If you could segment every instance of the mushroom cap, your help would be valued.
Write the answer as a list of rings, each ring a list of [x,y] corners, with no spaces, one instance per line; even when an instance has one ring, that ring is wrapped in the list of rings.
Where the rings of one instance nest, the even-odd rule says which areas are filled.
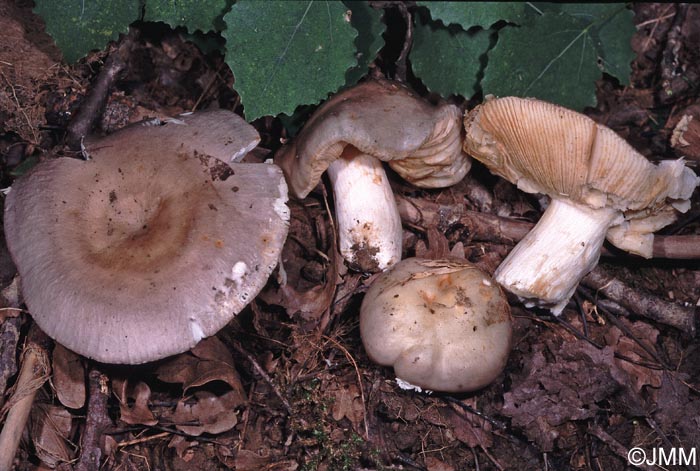
[[[470,167],[470,161],[461,148],[461,113],[458,107],[448,104],[433,106],[418,97],[403,85],[385,80],[365,82],[340,92],[327,101],[313,114],[297,137],[278,152],[274,161],[282,167],[290,186],[290,190],[296,197],[303,198],[315,187],[330,163],[339,158],[348,144],[356,147],[360,152],[387,162],[403,178],[419,187],[434,188],[449,186],[463,179]]]
[[[62,157],[42,162],[14,183],[5,201],[5,230],[8,246],[20,274],[25,301],[36,322],[51,337],[77,353],[107,363],[143,363],[188,350],[227,324],[262,288],[277,262],[288,228],[287,188],[281,170],[272,164],[225,164],[230,158],[253,146],[248,129],[241,140],[235,132],[250,125],[229,111],[196,113],[160,126],[133,125],[87,145],[90,161]]]
[[[472,391],[491,383],[504,369],[510,351],[512,324],[509,305],[499,286],[477,267],[463,260],[431,260],[408,257],[377,277],[366,294],[361,307],[360,326],[363,343],[370,358],[381,365],[393,366],[398,378],[425,389],[453,392]]]
[[[531,193],[544,193],[554,198],[564,198],[596,208],[609,207],[622,211],[626,220],[655,217],[654,227],[659,227],[659,213],[664,215],[665,225],[673,221],[674,215],[673,208],[683,211],[688,209],[690,196],[700,180],[680,161],[667,161],[655,166],[611,130],[584,115],[562,107],[535,99],[505,97],[489,99],[466,115],[464,122],[466,133],[464,150],[483,163],[494,173],[514,183],[522,190]],[[624,235],[619,231],[613,242],[618,246],[626,244]],[[629,236],[642,235],[631,230]],[[635,229],[644,226],[636,223]]]

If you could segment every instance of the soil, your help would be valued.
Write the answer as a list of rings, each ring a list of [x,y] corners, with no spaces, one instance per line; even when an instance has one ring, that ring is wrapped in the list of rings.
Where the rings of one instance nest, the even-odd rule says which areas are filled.
[[[697,260],[641,259],[610,250],[599,268],[660,308],[663,318],[650,319],[646,310],[607,294],[605,287],[584,283],[559,319],[511,300],[514,323],[513,349],[504,372],[488,387],[468,395],[428,394],[400,389],[391,369],[374,365],[363,352],[357,317],[362,297],[375,276],[346,267],[337,257],[327,188],[323,183],[304,201],[290,201],[292,222],[283,257],[288,283],[283,289],[274,275],[266,288],[226,329],[188,353],[141,367],[122,367],[94,364],[56,345],[49,354],[53,375],[38,393],[15,461],[16,469],[92,469],[85,457],[91,452],[105,469],[170,470],[217,469],[294,471],[299,470],[631,470],[626,453],[637,446],[649,456],[660,450],[700,454],[700,345],[693,330],[700,300],[700,264]],[[700,160],[700,6],[678,4],[634,4],[637,32],[632,42],[636,55],[630,87],[606,75],[598,82],[598,107],[585,110],[588,115],[615,130],[651,160],[683,158],[697,173]],[[31,164],[51,154],[70,154],[63,143],[67,126],[79,108],[110,51],[96,51],[75,65],[65,65],[29,1],[0,2],[0,182],[5,188]],[[127,71],[110,91],[96,132],[108,132],[145,117],[171,116],[184,111],[217,107],[241,111],[231,74],[217,53],[204,54],[177,31],[142,31],[126,55]],[[462,208],[504,218],[513,223],[537,221],[542,203],[476,165],[464,182],[444,190],[417,190],[391,174],[395,192],[425,210]],[[485,234],[463,216],[405,221],[404,256],[425,256],[452,249],[491,273],[515,243],[499,232]],[[31,317],[14,309],[0,310],[0,407],[9,400]],[[1,302],[8,308],[20,307],[15,271],[3,242],[0,257]],[[690,210],[661,232],[666,235],[700,235],[700,196],[696,191]],[[258,119],[254,124],[264,138],[256,156],[263,159],[287,137],[277,119]],[[684,328],[663,321],[664,305],[685,308]],[[699,469],[695,466],[668,465],[664,469]],[[642,469],[663,469],[643,464]]]

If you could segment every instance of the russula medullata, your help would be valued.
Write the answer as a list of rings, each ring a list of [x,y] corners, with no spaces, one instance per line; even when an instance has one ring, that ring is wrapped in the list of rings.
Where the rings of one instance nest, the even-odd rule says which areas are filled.
[[[407,258],[391,267],[376,278],[365,295],[360,311],[360,327],[363,344],[369,357],[376,363],[393,367],[397,378],[422,389],[450,392],[461,392],[477,390],[492,382],[504,370],[511,347],[512,324],[509,304],[499,286],[477,267],[464,260],[454,259],[435,260],[415,258]]]
[[[349,263],[367,271],[383,270],[400,260],[402,245],[401,221],[382,162],[388,162],[389,166],[406,180],[422,188],[435,188],[449,186],[461,180],[469,169],[471,163],[461,148],[461,113],[458,107],[448,104],[434,106],[421,99],[404,86],[395,82],[383,80],[366,82],[338,93],[321,106],[308,121],[297,137],[277,152],[275,160],[285,172],[292,195],[303,199],[318,183],[323,173],[328,169],[334,195],[340,252]]]
[[[682,160],[664,161],[655,166],[611,130],[584,115],[556,105],[533,99],[505,97],[488,99],[465,117],[466,136],[463,149],[487,166],[490,171],[514,183],[525,192],[547,194],[552,199],[536,226],[512,251],[496,271],[495,278],[500,284],[526,301],[546,307],[556,314],[563,310],[579,282],[596,264],[605,238],[621,249],[650,258],[654,232],[675,220],[677,211],[686,211],[689,207],[689,198],[700,181]]]
[[[88,141],[85,146],[90,159],[54,158],[42,162],[14,183],[5,201],[5,232],[8,246],[20,274],[23,296],[34,320],[50,337],[78,353],[105,363],[142,363],[186,351],[227,324],[257,294],[276,265],[288,228],[287,188],[281,170],[273,164],[227,164],[232,159],[240,159],[260,141],[256,131],[241,118],[231,112],[220,110],[186,115],[160,125],[134,124],[106,137]]]

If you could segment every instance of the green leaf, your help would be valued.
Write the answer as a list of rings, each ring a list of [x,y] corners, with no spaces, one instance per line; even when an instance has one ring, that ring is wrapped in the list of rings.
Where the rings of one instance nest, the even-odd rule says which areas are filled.
[[[546,13],[534,21],[521,27],[506,27],[499,32],[498,42],[489,55],[482,86],[484,93],[502,96],[513,95],[527,97],[535,97],[579,110],[595,104],[595,82],[600,76],[594,42],[591,36],[589,27],[583,27],[580,21],[564,13]]]
[[[127,33],[129,24],[140,18],[140,0],[124,0],[117,2],[109,0],[36,0],[36,6],[34,11],[42,17],[46,23],[46,29],[63,53],[66,62],[75,62],[93,49],[101,49],[111,40],[117,39],[120,33]]]
[[[416,76],[420,78],[429,89],[445,96],[452,94],[459,94],[469,98],[477,89],[478,75],[481,69],[480,57],[486,52],[489,46],[489,31],[480,29],[474,32],[459,31],[451,32],[447,29],[429,21],[425,24],[416,16],[413,47],[410,53],[410,57],[412,68]]]
[[[227,6],[226,0],[146,0],[144,21],[163,22],[174,28],[180,26],[185,26],[191,32],[198,30],[205,32],[216,29],[214,25],[214,20],[218,17],[222,15]]]
[[[234,72],[236,89],[240,95],[245,108],[247,119],[252,120],[264,115],[291,114],[297,105],[317,103],[345,83],[345,72],[356,64],[354,41],[357,32],[350,24],[346,9],[342,3],[330,1],[271,1],[239,0],[224,18],[227,28],[223,33],[227,41],[227,63]]]
[[[501,20],[518,24],[524,18],[526,2],[470,2],[418,1],[416,5],[427,7],[433,19],[442,21],[445,25],[456,24],[460,25],[465,31],[475,26],[479,26],[486,29]]]
[[[540,16],[543,12],[558,13],[566,13],[580,21],[582,28],[589,27],[589,32],[595,44],[600,66],[603,71],[619,79],[622,84],[630,84],[631,62],[637,57],[631,47],[631,39],[636,30],[633,20],[634,14],[625,3],[554,3],[537,2],[528,4],[532,7],[527,9],[528,16],[533,17]]]
[[[560,9],[577,19],[590,28],[590,33],[596,46],[596,51],[604,71],[618,78],[622,84],[630,84],[631,62],[637,57],[631,47],[631,39],[636,30],[633,20],[634,13],[623,4],[561,4]]]
[[[354,84],[367,73],[370,64],[375,58],[385,43],[382,36],[386,28],[385,24],[381,20],[383,10],[377,10],[369,6],[367,1],[346,0],[344,3],[351,11],[351,24],[359,33],[355,41],[355,46],[357,51],[358,65],[347,71],[346,76],[346,84],[350,86]]]

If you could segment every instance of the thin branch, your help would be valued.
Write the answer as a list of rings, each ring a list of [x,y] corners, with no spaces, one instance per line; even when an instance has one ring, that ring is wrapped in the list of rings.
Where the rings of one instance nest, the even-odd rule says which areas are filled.
[[[5,422],[0,433],[0,470],[11,470],[13,462],[37,392],[43,385],[50,375],[50,364],[47,351],[48,339],[36,324],[32,324],[25,344],[20,372],[11,398],[0,411],[0,415],[7,414]]]

